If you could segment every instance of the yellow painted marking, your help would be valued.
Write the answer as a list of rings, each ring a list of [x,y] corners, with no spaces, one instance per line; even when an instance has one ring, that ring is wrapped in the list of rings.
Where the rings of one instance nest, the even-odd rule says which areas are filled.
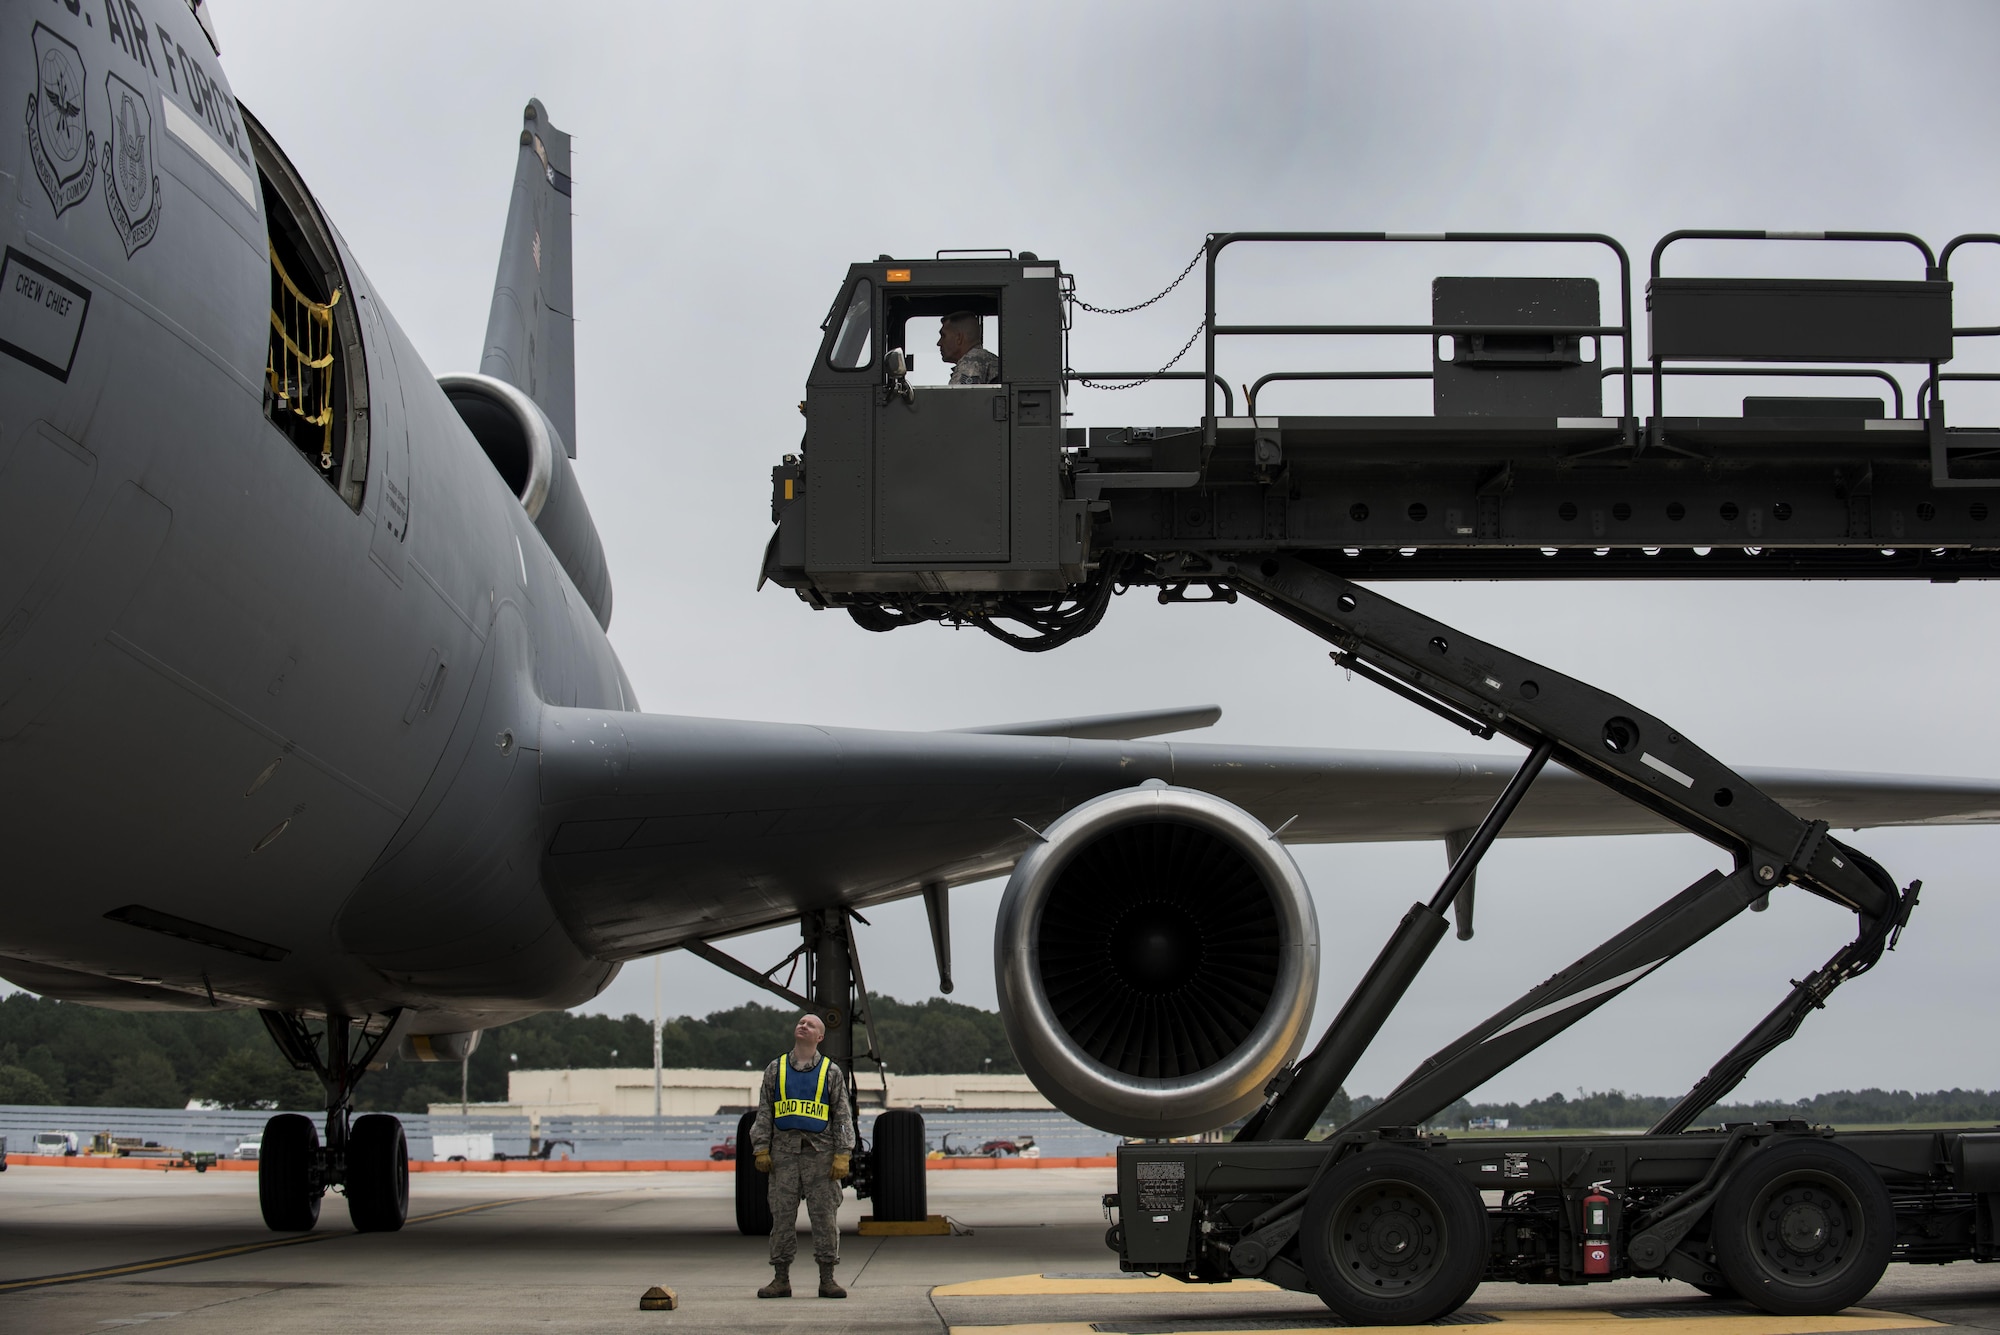
[[[1891,1312],[1851,1308],[1836,1316],[1783,1317],[1768,1315],[1695,1315],[1699,1306],[1689,1303],[1689,1317],[1655,1316],[1637,1320],[1594,1309],[1490,1310],[1483,1313],[1508,1327],[1507,1335],[1817,1335],[1823,1333],[1933,1328],[1941,1323]],[[1092,1335],[1091,1321],[990,1325],[953,1325],[950,1335]],[[1331,1324],[1323,1327],[1304,1326],[1288,1329],[1287,1335],[1344,1335],[1355,1330],[1410,1331],[1412,1327],[1354,1327]],[[1203,1335],[1260,1335],[1256,1328],[1232,1331],[1204,1329]],[[1226,1288],[1230,1286],[1181,1285],[1188,1292]],[[942,1287],[933,1294],[950,1297]]]
[[[1234,1294],[1276,1292],[1277,1287],[1261,1280],[1238,1280],[1223,1284],[1190,1285],[1168,1277],[1135,1274],[1128,1278],[1110,1277],[1055,1277],[1033,1274],[977,1280],[939,1286],[933,1289],[933,1297],[1094,1295],[1159,1294],[1164,1293],[1186,1294],[1199,1293]]]
[[[1508,1328],[1509,1335],[1639,1335],[1640,1330],[1659,1335],[1810,1335],[1817,1332],[1849,1332],[1932,1327],[1940,1323],[1899,1314],[1851,1308],[1835,1316],[1784,1317],[1772,1315],[1702,1315],[1691,1306],[1688,1316],[1650,1316],[1635,1328],[1633,1321],[1598,1309],[1497,1311],[1489,1312]]]
[[[0,1282],[0,1293],[114,1277],[194,1264],[285,1247],[301,1245],[357,1236],[353,1230],[345,1232],[310,1233],[249,1243],[207,1251],[101,1268]],[[467,1206],[408,1218],[405,1226],[522,1203],[541,1198],[521,1197]]]

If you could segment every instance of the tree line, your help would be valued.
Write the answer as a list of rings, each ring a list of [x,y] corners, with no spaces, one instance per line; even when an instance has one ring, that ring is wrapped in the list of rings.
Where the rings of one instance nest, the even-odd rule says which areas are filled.
[[[317,1080],[284,1064],[256,1015],[249,1011],[128,1013],[109,1011],[17,993],[0,999],[0,1104],[181,1107],[194,1098],[233,1108],[317,1109],[322,1101]],[[509,1070],[651,1066],[651,1019],[551,1012],[489,1031],[466,1067],[466,1094],[474,1101],[504,1100]],[[874,1032],[893,1074],[1020,1072],[997,1013],[939,998],[918,1002],[873,997]],[[1870,1089],[1825,1093],[1797,1101],[1726,1104],[1708,1111],[1702,1123],[1796,1118],[1817,1124],[2000,1123],[2000,1091],[1950,1089],[1925,1093]],[[795,1011],[752,1003],[698,1017],[679,1016],[662,1024],[662,1063],[669,1068],[758,1069],[790,1045]],[[1612,1090],[1567,1096],[1557,1093],[1526,1102],[1459,1102],[1432,1120],[1441,1128],[1462,1127],[1469,1118],[1507,1118],[1513,1130],[1593,1130],[1647,1127],[1677,1099]],[[415,1112],[459,1098],[459,1071],[454,1065],[393,1061],[361,1082],[356,1103],[364,1110]],[[1320,1120],[1326,1130],[1380,1101],[1342,1090]]]
[[[18,993],[0,999],[0,1104],[179,1108],[196,1098],[231,1108],[315,1109],[323,1105],[320,1086],[311,1073],[294,1071],[279,1056],[256,1013],[246,1010],[134,1013],[110,1011]],[[652,1066],[652,1020],[633,1014],[619,1018],[552,1011],[488,1031],[465,1069],[466,1095],[475,1102],[504,1100],[510,1070]],[[871,997],[874,1032],[893,1074],[1020,1072],[996,1013],[938,998],[915,1003]],[[795,1011],[752,1003],[698,1017],[680,1016],[662,1023],[662,1061],[667,1068],[758,1069],[791,1045]],[[461,1091],[458,1065],[394,1061],[360,1082],[356,1105],[365,1110],[421,1112],[431,1103],[457,1101]]]
[[[2000,1091],[1953,1089],[1928,1092],[1872,1089],[1830,1092],[1794,1101],[1757,1101],[1725,1104],[1706,1110],[1701,1124],[1794,1119],[1834,1126],[1917,1123],[2000,1123]],[[1678,1096],[1633,1095],[1612,1090],[1567,1097],[1559,1092],[1524,1103],[1472,1103],[1463,1101],[1436,1120],[1439,1125],[1462,1125],[1470,1118],[1508,1118],[1510,1129],[1611,1129],[1649,1126],[1678,1102]]]

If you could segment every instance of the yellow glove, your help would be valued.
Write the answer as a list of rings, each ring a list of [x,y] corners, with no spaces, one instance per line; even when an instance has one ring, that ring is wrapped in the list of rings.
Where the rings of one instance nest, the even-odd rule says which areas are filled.
[[[842,1180],[849,1176],[851,1158],[850,1154],[838,1153],[832,1156],[831,1171],[830,1175],[833,1180]]]
[[[772,1167],[772,1158],[769,1150],[757,1150],[754,1155],[755,1167],[758,1172],[768,1174]]]

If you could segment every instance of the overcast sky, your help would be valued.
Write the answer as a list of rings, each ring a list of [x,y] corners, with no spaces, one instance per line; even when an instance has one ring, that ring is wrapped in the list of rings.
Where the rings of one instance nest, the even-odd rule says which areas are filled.
[[[574,139],[579,469],[615,574],[614,641],[646,707],[654,711],[916,729],[1214,701],[1226,710],[1216,740],[1464,751],[1479,744],[1331,668],[1319,643],[1254,606],[1161,608],[1143,593],[1122,599],[1092,638],[1049,655],[1023,656],[979,634],[928,627],[875,636],[753,581],[768,532],[768,467],[799,441],[797,402],[826,308],[849,262],[961,246],[1009,246],[1060,259],[1090,301],[1126,305],[1163,287],[1214,229],[1599,230],[1620,237],[1641,268],[1655,238],[1674,227],[1905,229],[1933,240],[2000,227],[1992,132],[2000,120],[2000,9],[1988,4],[1447,4],[537,5],[211,0],[234,89],[283,143],[434,372],[477,369],[524,101],[537,95]],[[1993,675],[2000,588],[1853,584],[1404,586],[1397,595],[1478,635],[1624,694],[1734,763],[1969,775],[2000,774]],[[2000,829],[1869,834],[1859,842],[1926,895],[1903,947],[1751,1077],[1746,1094],[1789,1098],[1838,1087],[2000,1086],[2000,1050],[1992,1041]],[[1377,1094],[1466,1027],[1716,864],[1692,837],[1503,843],[1481,873],[1478,939],[1446,943],[1350,1085]],[[1852,930],[1852,918],[1797,891],[1732,926],[1486,1089],[1504,1099],[1586,1087],[1665,1093],[1684,1087]],[[1245,263],[1228,274],[1227,312],[1330,321],[1425,320],[1429,277],[1454,271],[1597,275],[1612,319],[1615,272],[1584,249],[1526,255],[1427,248]],[[1407,905],[1435,888],[1442,850],[1414,845],[1299,850],[1325,933],[1322,1025]],[[1201,318],[1193,283],[1142,316],[1080,319],[1074,363],[1111,369],[1159,365]],[[1689,248],[1677,272],[1816,272],[1915,277],[1907,251],[1773,245]],[[936,994],[920,905],[875,913],[861,949],[874,988],[909,1000]],[[1073,396],[1074,425],[1193,423],[1201,409],[1187,386]],[[958,999],[991,1006],[994,884],[957,893]],[[666,1009],[698,1014],[758,995],[702,962],[667,957]],[[2000,250],[1956,264],[1959,323],[2000,324]],[[1428,410],[1421,397],[1344,398],[1292,385],[1267,411]],[[591,1008],[651,1012],[653,968],[639,963]],[[1225,366],[1233,382],[1329,353],[1246,351]],[[1342,365],[1423,365],[1421,345],[1364,349]],[[1694,384],[1672,401],[1724,410],[1747,387]],[[790,947],[777,932],[735,944],[762,966]],[[1954,420],[1979,420],[1981,404],[1961,390]]]

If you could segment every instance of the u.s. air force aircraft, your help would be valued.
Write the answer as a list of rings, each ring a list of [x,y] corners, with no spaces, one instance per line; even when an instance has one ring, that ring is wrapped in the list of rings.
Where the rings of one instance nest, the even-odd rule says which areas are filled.
[[[1116,1130],[1210,1127],[1244,1111],[1301,1044],[1317,971],[1313,908],[1271,827],[1287,842],[1456,839],[1476,823],[1509,774],[1488,759],[1140,741],[1214,721],[1212,709],[913,734],[643,714],[609,642],[612,582],[575,472],[569,138],[528,104],[480,373],[433,375],[280,147],[232,94],[201,6],[184,0],[8,0],[0,6],[0,104],[26,113],[0,152],[0,810],[5,812],[0,975],[37,993],[115,1009],[257,1007],[286,1057],[326,1082],[326,1134],[297,1114],[275,1118],[263,1144],[260,1197],[272,1228],[311,1228],[327,1187],[343,1186],[358,1227],[398,1228],[406,1210],[405,1145],[395,1118],[349,1116],[355,1080],[387,1054],[458,1061],[485,1027],[591,999],[627,960],[680,946],[726,965],[713,940],[794,920],[804,925],[837,1053],[849,1051],[849,911],[923,893],[948,968],[947,889],[1006,872],[1063,813],[1108,794],[1182,794],[1184,819],[1091,840],[1047,889],[1042,947],[1003,958],[1003,1004],[1037,991],[1036,970],[1062,973],[1058,1001],[1008,1016],[1024,1060],[1062,1107]],[[1759,771],[1743,777],[1833,827],[1995,820],[2000,786],[1970,781]],[[1641,833],[1671,826],[1568,772],[1549,772],[1509,826],[1512,835]]]

